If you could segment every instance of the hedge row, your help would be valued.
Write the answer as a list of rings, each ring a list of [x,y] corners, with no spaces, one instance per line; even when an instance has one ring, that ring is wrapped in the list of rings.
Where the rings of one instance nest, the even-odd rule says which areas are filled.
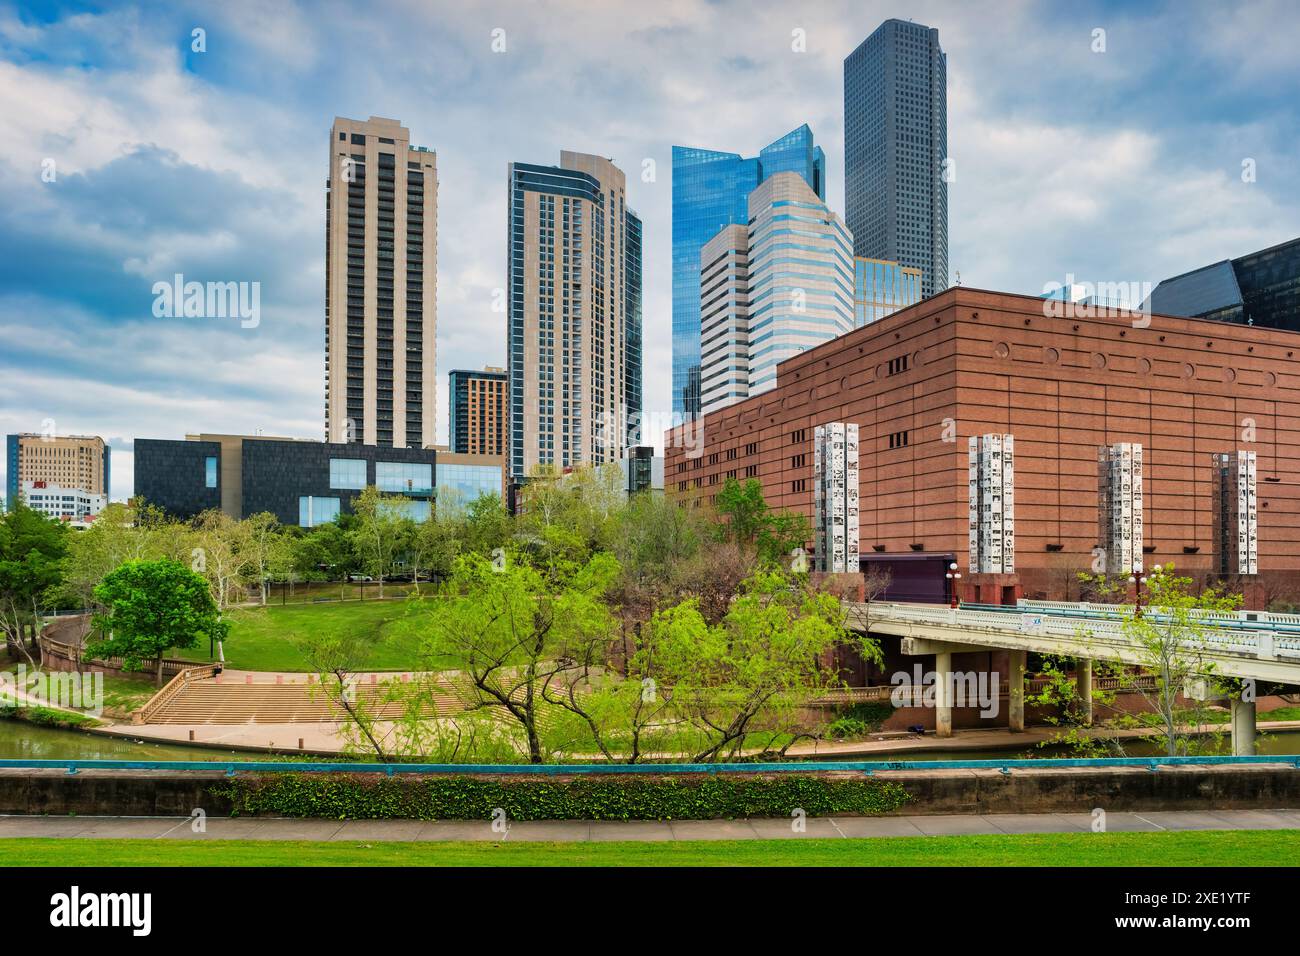
[[[835,778],[800,774],[664,776],[594,776],[560,780],[478,778],[469,776],[431,777],[288,773],[234,778],[213,788],[214,794],[231,800],[232,814],[343,819],[487,820],[502,808],[508,819],[519,821],[573,819],[600,820],[731,819],[749,817],[789,817],[796,808],[811,816],[842,815],[876,815],[897,809],[910,798],[900,785],[869,778]]]

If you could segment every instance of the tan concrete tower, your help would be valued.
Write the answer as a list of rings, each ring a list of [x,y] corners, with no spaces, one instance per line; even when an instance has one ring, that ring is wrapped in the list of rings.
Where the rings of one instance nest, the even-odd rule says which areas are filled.
[[[327,181],[326,301],[326,440],[420,448],[435,442],[437,177],[435,152],[410,144],[410,132],[397,121],[373,116],[367,122],[336,117],[331,131],[329,175]]]

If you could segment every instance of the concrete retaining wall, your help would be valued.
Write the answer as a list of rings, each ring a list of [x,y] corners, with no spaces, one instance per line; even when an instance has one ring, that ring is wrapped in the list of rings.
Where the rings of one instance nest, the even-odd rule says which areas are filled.
[[[1181,766],[1150,771],[1144,768],[1076,768],[1016,770],[1006,775],[997,770],[908,770],[876,773],[876,779],[900,783],[913,797],[896,814],[1030,813],[1112,811],[1300,808],[1300,770],[1289,764],[1223,766]],[[229,816],[230,802],[212,795],[211,788],[225,778],[221,771],[133,771],[89,770],[70,775],[61,770],[25,770],[0,768],[0,814],[187,816],[197,807],[214,817]],[[511,776],[507,779],[523,787],[549,781]],[[414,783],[420,778],[403,774],[393,780]],[[831,775],[861,778],[860,774],[846,770]]]

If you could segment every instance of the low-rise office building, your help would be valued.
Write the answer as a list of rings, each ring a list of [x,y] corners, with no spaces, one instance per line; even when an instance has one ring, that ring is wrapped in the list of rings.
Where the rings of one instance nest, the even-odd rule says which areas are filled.
[[[1078,573],[1101,569],[1120,576],[1165,563],[1204,581],[1221,573],[1225,541],[1235,548],[1230,565],[1259,571],[1234,578],[1255,606],[1300,592],[1300,363],[1300,336],[1286,331],[1188,318],[1081,308],[1060,319],[1038,298],[957,287],[782,362],[776,388],[671,431],[665,436],[667,489],[680,497],[712,500],[727,478],[758,478],[770,506],[814,515],[814,429],[832,422],[856,423],[860,438],[858,520],[862,570],[887,569],[895,597],[942,600],[951,563],[960,565],[959,592],[968,600],[1003,602],[1017,598],[1079,599]],[[1220,507],[1224,455],[1247,466],[1238,481],[1257,489],[1254,517]],[[981,571],[980,541],[999,546],[1000,572]],[[987,488],[989,475],[1007,484],[1001,492]]]
[[[190,518],[206,510],[218,509],[237,519],[268,511],[283,523],[308,527],[323,524],[352,509],[353,500],[368,486],[375,486],[382,492],[406,497],[408,514],[417,521],[429,517],[434,499],[437,454],[434,450],[323,442],[311,440],[199,433],[182,440],[138,439],[135,444],[135,495],[176,517]]]
[[[66,487],[44,481],[25,481],[22,486],[22,499],[26,506],[51,518],[69,523],[84,524],[102,511],[109,500],[105,494],[92,494],[75,487]]]

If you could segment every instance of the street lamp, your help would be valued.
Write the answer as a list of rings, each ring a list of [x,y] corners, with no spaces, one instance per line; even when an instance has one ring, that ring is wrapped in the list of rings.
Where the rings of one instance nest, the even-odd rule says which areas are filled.
[[[950,564],[949,569],[945,576],[950,583],[951,608],[955,609],[959,608],[960,603],[957,591],[957,581],[962,577],[958,570],[958,564],[954,562]]]
[[[1135,617],[1142,617],[1142,594],[1141,589],[1143,584],[1148,580],[1148,575],[1134,568],[1134,572],[1128,579],[1130,584],[1134,586],[1135,600]],[[1158,574],[1160,570],[1160,565],[1155,565],[1152,570]]]

